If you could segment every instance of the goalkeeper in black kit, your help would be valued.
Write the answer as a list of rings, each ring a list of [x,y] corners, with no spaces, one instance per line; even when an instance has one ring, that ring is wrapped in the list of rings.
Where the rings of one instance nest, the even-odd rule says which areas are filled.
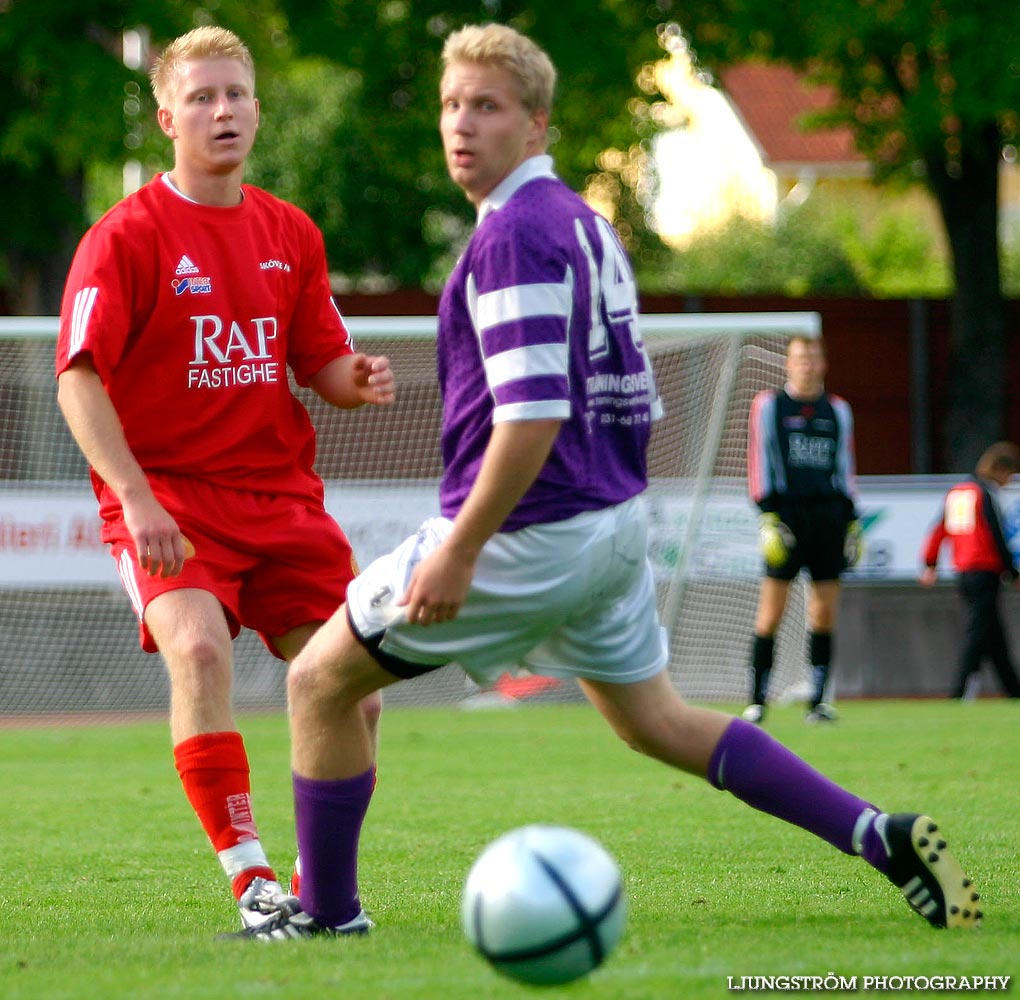
[[[774,659],[775,637],[783,617],[791,582],[805,568],[811,579],[807,609],[812,688],[805,721],[830,724],[837,716],[827,692],[831,668],[840,588],[840,574],[859,560],[861,548],[861,530],[855,504],[856,489],[852,410],[844,398],[825,392],[826,355],[822,339],[796,335],[788,342],[786,362],[787,381],[782,389],[759,392],[751,407],[748,438],[748,485],[751,498],[760,508],[759,533],[765,569],[761,584],[752,651],[753,684],[751,702],[742,715],[747,720],[759,724],[764,717]]]

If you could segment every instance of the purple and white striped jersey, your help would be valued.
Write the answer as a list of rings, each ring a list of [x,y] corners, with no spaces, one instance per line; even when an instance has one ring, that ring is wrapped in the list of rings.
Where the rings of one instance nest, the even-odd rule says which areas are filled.
[[[639,335],[636,289],[630,265],[611,225],[554,176],[548,155],[526,160],[493,191],[479,209],[479,225],[444,289],[439,308],[438,371],[443,401],[441,512],[454,518],[476,479],[494,422],[556,418],[564,420],[550,456],[537,479],[499,530],[513,531],[535,523],[554,522],[623,502],[647,487],[646,452],[652,421],[662,414],[651,367]]]

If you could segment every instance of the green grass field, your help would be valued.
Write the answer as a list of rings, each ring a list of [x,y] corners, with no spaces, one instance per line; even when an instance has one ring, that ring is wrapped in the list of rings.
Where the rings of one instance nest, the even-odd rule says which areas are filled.
[[[727,995],[728,977],[782,975],[863,976],[1009,975],[1020,973],[1020,705],[1003,701],[846,702],[838,727],[806,728],[795,707],[772,712],[769,730],[836,780],[889,809],[931,812],[982,892],[986,923],[978,932],[937,932],[908,910],[899,893],[866,865],[703,784],[629,752],[586,705],[546,706],[503,712],[397,709],[384,714],[378,788],[363,834],[361,897],[379,925],[370,938],[283,943],[221,942],[214,935],[238,925],[226,882],[179,787],[164,724],[0,730],[0,783],[5,799],[0,828],[0,996],[6,998],[231,998],[271,996],[451,1000],[516,997],[536,992],[499,977],[467,946],[459,927],[459,889],[476,854],[497,833],[538,820],[576,826],[599,838],[618,859],[625,873],[630,913],[624,939],[605,965],[586,981],[539,992],[601,1000],[684,1000]],[[269,855],[285,874],[294,853],[285,717],[243,719],[254,774],[256,811]]]

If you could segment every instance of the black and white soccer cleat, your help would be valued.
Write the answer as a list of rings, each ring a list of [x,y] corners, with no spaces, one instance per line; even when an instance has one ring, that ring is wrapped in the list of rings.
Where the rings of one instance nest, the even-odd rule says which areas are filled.
[[[936,823],[929,816],[902,813],[890,815],[881,834],[887,849],[889,860],[888,876],[900,889],[910,906],[936,928],[972,928],[980,925],[983,916],[980,906],[980,896],[956,860],[950,853]]]
[[[324,926],[301,910],[296,897],[288,897],[294,901],[296,909],[288,908],[281,909],[259,924],[247,927],[242,931],[219,935],[219,939],[251,939],[263,941],[286,940],[319,937],[341,937],[365,935],[374,927],[374,923],[362,909],[353,919],[339,926]]]

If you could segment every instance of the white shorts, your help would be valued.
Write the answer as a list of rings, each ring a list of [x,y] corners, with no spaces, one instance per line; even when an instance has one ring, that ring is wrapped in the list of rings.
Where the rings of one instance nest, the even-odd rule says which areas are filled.
[[[668,661],[665,631],[659,624],[652,571],[647,556],[647,523],[644,505],[636,497],[620,505],[565,520],[494,535],[482,549],[468,595],[455,620],[424,626],[406,622],[405,608],[397,605],[418,562],[442,543],[453,523],[444,517],[431,518],[398,548],[373,562],[348,586],[348,617],[363,642],[417,670],[399,673],[407,677],[455,662],[484,687],[513,667],[545,676],[586,678],[613,683],[632,683],[656,675]]]

